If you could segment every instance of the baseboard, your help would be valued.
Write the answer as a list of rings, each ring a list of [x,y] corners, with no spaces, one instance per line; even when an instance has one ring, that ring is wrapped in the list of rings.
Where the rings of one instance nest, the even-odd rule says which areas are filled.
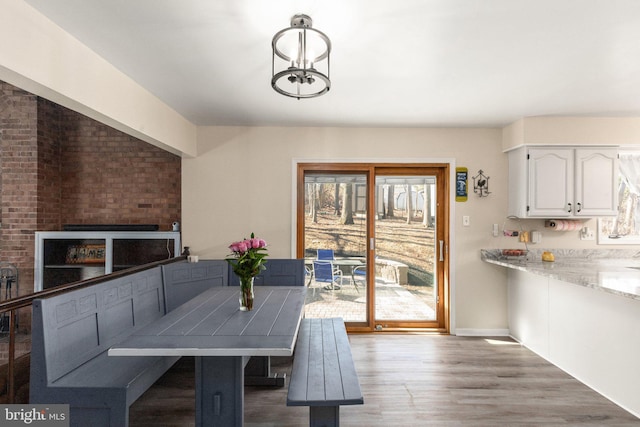
[[[457,336],[479,336],[504,337],[509,336],[509,329],[486,329],[464,328],[457,328],[453,334]]]

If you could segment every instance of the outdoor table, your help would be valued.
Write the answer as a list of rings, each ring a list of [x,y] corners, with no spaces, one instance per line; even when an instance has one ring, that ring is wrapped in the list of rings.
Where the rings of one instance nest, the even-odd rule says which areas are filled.
[[[239,311],[239,287],[216,287],[208,290],[170,312],[154,323],[139,330],[123,341],[111,347],[108,352],[109,356],[195,356],[196,374],[196,426],[243,426],[244,401],[244,367],[251,356],[291,356],[293,352],[301,319],[303,315],[306,287],[255,286],[254,310],[246,312]]]

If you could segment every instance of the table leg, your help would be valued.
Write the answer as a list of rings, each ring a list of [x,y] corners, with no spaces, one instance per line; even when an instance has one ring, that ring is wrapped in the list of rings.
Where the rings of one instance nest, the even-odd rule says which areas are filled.
[[[243,426],[244,398],[244,367],[248,361],[248,357],[235,356],[225,357],[209,357],[204,356],[195,358],[196,390],[196,427],[212,427]]]
[[[271,358],[268,356],[254,356],[256,357],[251,357],[245,369],[245,385],[252,386],[267,386],[284,387],[286,379],[286,374],[271,374]]]

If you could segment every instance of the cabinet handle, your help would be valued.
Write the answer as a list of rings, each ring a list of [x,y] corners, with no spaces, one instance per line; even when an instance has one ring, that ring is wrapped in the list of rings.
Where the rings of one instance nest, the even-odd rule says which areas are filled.
[[[577,213],[581,212],[581,203],[577,203]]]
[[[444,242],[443,240],[439,240],[440,252],[439,261],[444,261],[444,253],[443,247],[444,249]]]
[[[566,211],[570,213],[572,210],[572,204],[570,203],[568,203],[568,211]]]

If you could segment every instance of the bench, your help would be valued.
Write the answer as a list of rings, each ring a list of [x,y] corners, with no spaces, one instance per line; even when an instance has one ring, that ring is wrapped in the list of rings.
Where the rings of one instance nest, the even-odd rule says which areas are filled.
[[[228,285],[228,263],[224,260],[202,260],[196,263],[190,263],[185,261],[168,264],[162,266],[162,276],[163,280],[166,304],[166,311],[169,312],[212,287]]]
[[[180,357],[108,357],[107,350],[111,346],[141,327],[165,315],[165,301],[161,267],[152,268],[47,298],[37,299],[33,302],[30,395],[30,404],[70,404],[70,425],[75,426],[104,426],[119,427],[128,426],[130,405],[136,400],[177,361]]]
[[[339,410],[341,405],[363,404],[364,402],[345,327],[342,318],[313,319],[305,318],[301,323],[295,350],[293,365],[289,383],[287,406],[310,406],[309,426],[314,427],[339,427]]]

